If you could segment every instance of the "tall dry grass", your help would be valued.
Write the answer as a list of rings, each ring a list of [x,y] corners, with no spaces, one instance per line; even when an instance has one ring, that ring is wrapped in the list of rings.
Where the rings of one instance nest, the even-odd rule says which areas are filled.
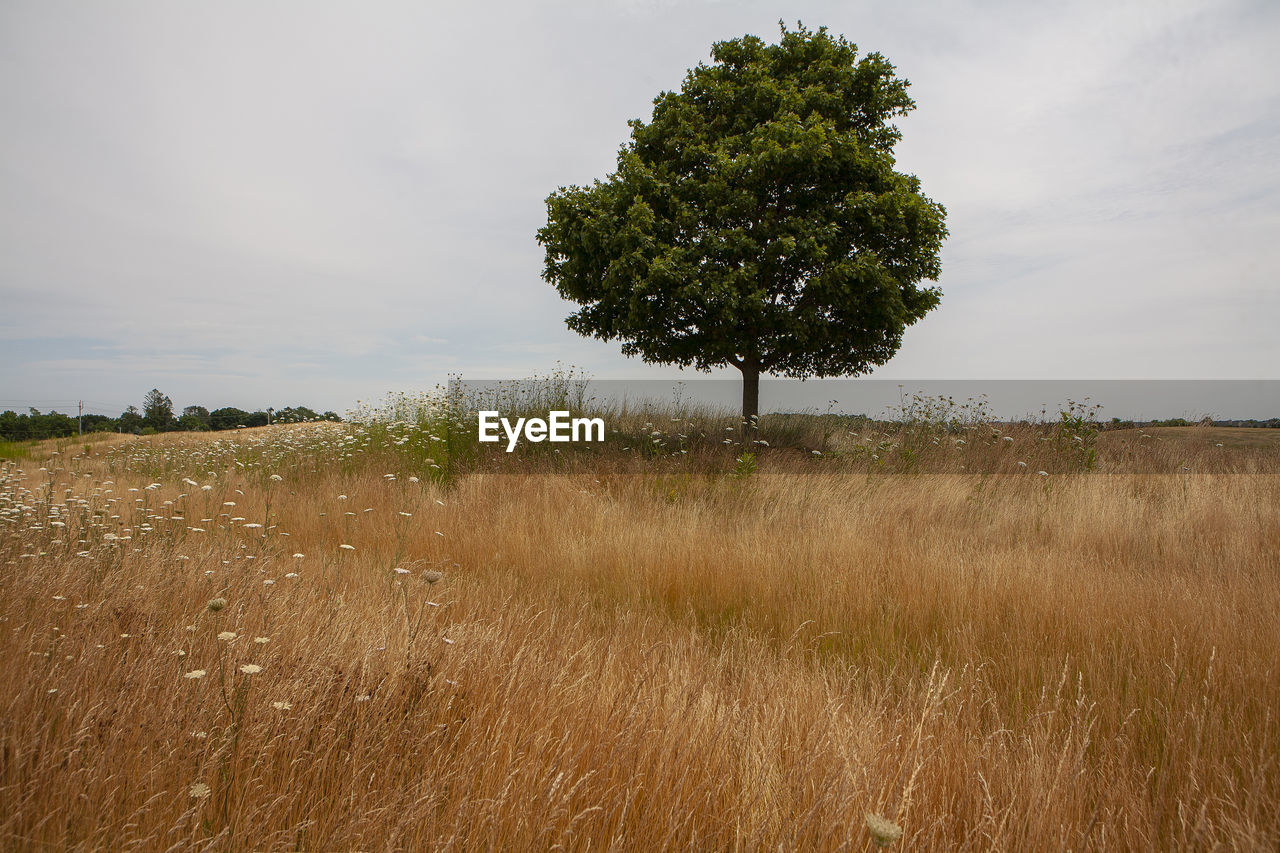
[[[48,445],[0,473],[0,838],[9,849],[870,849],[864,814],[879,813],[902,826],[901,849],[1275,849],[1280,843],[1280,678],[1275,653],[1280,602],[1280,476],[1275,474],[873,475],[823,471],[748,476],[470,474],[445,486],[393,469],[398,457],[336,427],[306,427],[187,437]],[[1247,469],[1266,470],[1267,456],[1253,455]]]

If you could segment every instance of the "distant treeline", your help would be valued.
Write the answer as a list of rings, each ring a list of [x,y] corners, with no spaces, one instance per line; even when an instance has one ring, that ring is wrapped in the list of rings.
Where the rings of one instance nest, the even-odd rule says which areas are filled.
[[[234,407],[225,407],[213,410],[198,405],[185,407],[180,415],[175,414],[171,399],[154,388],[144,399],[142,410],[130,405],[119,417],[85,413],[82,418],[53,411],[42,413],[33,407],[24,415],[10,410],[0,413],[0,439],[7,441],[21,441],[73,436],[81,432],[117,432],[143,435],[174,431],[214,431],[266,425],[270,423],[297,423],[319,421],[341,421],[340,416],[330,410],[320,414],[305,406],[294,406],[250,412]]]
[[[1280,418],[1274,418],[1263,420],[1251,419],[1245,420],[1233,419],[1211,419],[1207,418],[1199,421],[1194,421],[1183,418],[1145,421],[1125,421],[1114,417],[1108,427],[1115,428],[1170,427],[1201,426],[1256,428],[1280,428]]]

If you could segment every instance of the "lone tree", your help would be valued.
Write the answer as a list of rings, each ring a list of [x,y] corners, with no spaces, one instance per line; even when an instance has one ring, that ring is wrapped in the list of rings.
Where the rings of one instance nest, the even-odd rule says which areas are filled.
[[[788,31],[782,24],[780,44],[768,45],[753,35],[713,45],[711,65],[701,64],[687,74],[680,91],[659,94],[649,123],[633,119],[630,141],[620,149],[616,173],[588,187],[562,187],[547,199],[548,222],[537,234],[546,251],[544,277],[563,297],[584,306],[566,320],[570,329],[605,340],[622,339],[624,355],[705,370],[729,364],[743,373],[743,419],[749,424],[758,413],[760,374],[804,378],[863,374],[896,354],[906,328],[939,304],[940,290],[920,283],[939,278],[941,244],[946,235],[945,209],[922,194],[917,177],[896,172],[893,148],[901,134],[890,121],[915,107],[893,65],[877,52],[859,58],[856,46],[824,29]]]

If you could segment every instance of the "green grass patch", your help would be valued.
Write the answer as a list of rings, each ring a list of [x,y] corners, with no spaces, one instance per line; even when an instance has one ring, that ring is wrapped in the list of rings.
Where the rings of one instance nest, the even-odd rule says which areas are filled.
[[[29,458],[29,444],[24,442],[12,442],[0,440],[0,459],[6,459],[13,460]]]

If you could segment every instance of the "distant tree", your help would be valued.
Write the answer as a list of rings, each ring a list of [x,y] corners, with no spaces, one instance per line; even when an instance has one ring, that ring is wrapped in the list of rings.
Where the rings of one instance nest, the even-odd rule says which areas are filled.
[[[343,419],[335,412],[328,410],[322,416],[325,421],[339,422]]]
[[[67,437],[78,434],[78,427],[76,418],[54,411],[42,416],[43,437]]]
[[[138,434],[146,424],[140,412],[136,407],[131,405],[123,412],[117,421],[118,431],[129,433]]]
[[[192,405],[184,408],[182,417],[179,422],[185,421],[188,424],[194,424],[198,422],[199,426],[184,426],[184,429],[209,429],[211,425],[210,420],[210,413],[208,409],[199,405]]]
[[[143,414],[146,425],[157,431],[170,429],[174,421],[174,412],[172,400],[157,389],[153,388],[145,397],[143,403]]]
[[[77,433],[77,425],[76,420],[66,415],[53,411],[46,414],[35,408],[29,408],[28,413],[20,415],[12,411],[7,411],[0,415],[0,438],[11,441],[36,440],[58,437],[67,437]]]
[[[216,430],[234,429],[242,426],[249,427],[266,426],[269,418],[275,423],[295,423],[322,420],[341,420],[339,416],[331,411],[321,415],[306,406],[296,406],[270,410],[274,415],[269,415],[267,410],[250,412],[234,407],[223,407],[208,413],[209,428]],[[188,407],[184,412],[184,419],[190,414],[193,407]]]
[[[274,421],[278,423],[294,423],[309,422],[321,420],[321,416],[313,410],[305,406],[297,406],[295,407],[285,407],[275,411]]]
[[[107,432],[115,430],[117,423],[116,419],[100,414],[85,414],[83,417],[83,427],[85,432]]]
[[[26,438],[27,421],[12,410],[7,410],[0,414],[0,439],[8,441],[18,441]]]
[[[234,429],[242,425],[246,425],[250,414],[236,407],[225,407],[214,410],[210,413],[210,421],[212,429],[217,430]]]
[[[759,378],[763,373],[799,378],[863,374],[896,354],[906,329],[939,304],[940,291],[924,284],[940,276],[940,249],[946,233],[944,208],[922,194],[918,178],[895,170],[894,147],[901,135],[893,121],[915,107],[893,65],[877,52],[859,56],[856,46],[821,29],[788,31],[784,25],[778,45],[750,36],[714,44],[711,63],[689,71],[680,90],[658,95],[650,122],[631,121],[631,138],[618,155],[616,172],[591,186],[562,188],[547,198],[548,222],[536,235],[545,249],[544,277],[563,297],[583,306],[566,321],[578,333],[621,342],[624,355],[704,370],[731,365],[743,374],[743,421],[757,415]]]

